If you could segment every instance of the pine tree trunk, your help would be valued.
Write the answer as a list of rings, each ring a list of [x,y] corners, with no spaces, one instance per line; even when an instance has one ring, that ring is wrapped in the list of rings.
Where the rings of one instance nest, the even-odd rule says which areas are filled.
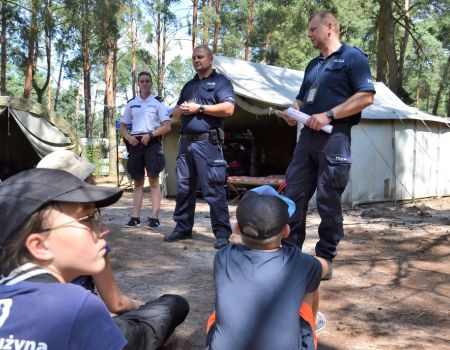
[[[28,99],[30,98],[32,87],[33,71],[33,67],[35,59],[35,42],[37,39],[37,6],[38,0],[32,0],[32,9],[33,9],[31,17],[31,22],[29,31],[28,46],[28,53],[26,66],[25,77],[25,86],[24,91],[23,98]]]
[[[423,69],[422,65],[420,65],[417,79],[416,90],[416,108],[419,109],[420,109],[420,88],[422,73],[422,69]]]
[[[1,62],[0,66],[1,71],[0,82],[0,95],[7,95],[6,84],[6,72],[7,54],[7,50],[6,46],[7,42],[6,34],[7,24],[7,7],[8,1],[2,1],[2,5],[1,7],[2,11],[1,20],[2,21],[1,26],[1,34],[0,38],[1,52]]]
[[[109,146],[108,150],[109,162],[109,166],[108,177],[117,177],[117,151],[116,130],[114,124],[114,62],[116,42],[118,39],[114,37],[114,33],[111,4],[109,0],[104,1],[106,15],[103,20],[103,34],[104,56],[104,80],[105,84],[104,107],[104,115],[103,119],[104,123],[104,133],[103,137],[107,137]]]
[[[192,33],[192,47],[194,50],[197,45],[198,27],[198,0],[193,0],[193,14]]]
[[[32,85],[37,94],[37,99],[39,103],[43,103],[43,96],[50,82],[51,72],[51,65],[52,43],[52,25],[52,0],[48,0],[46,4],[45,12],[44,17],[44,24],[45,42],[46,56],[47,68],[46,79],[42,87],[39,87],[35,78],[39,48],[38,47],[38,37],[36,36],[34,61],[35,61],[33,68],[32,81]]]
[[[91,86],[90,77],[91,73],[90,56],[90,46],[89,48],[90,31],[85,24],[82,31],[82,44],[83,66],[83,75],[84,97],[85,123],[85,135],[87,138],[91,138],[93,134],[93,117],[91,107]]]
[[[80,102],[83,91],[83,77],[84,76],[80,75],[78,86],[77,93],[75,100],[75,125],[79,125],[80,117]]]
[[[450,89],[448,89],[447,96],[447,118],[450,118]]]
[[[169,1],[165,0],[164,12],[163,14],[162,37],[161,64],[160,69],[158,72],[158,95],[163,98],[164,92],[163,93],[164,86],[164,76],[166,68],[166,55],[167,45],[168,17],[168,13]]]
[[[131,17],[130,26],[131,46],[131,50],[132,72],[131,71],[132,78],[132,98],[136,97],[136,81],[137,77],[136,66],[136,45],[137,35],[134,14],[134,2],[131,2]]]
[[[203,28],[202,45],[208,45],[209,39],[210,18],[211,12],[212,3],[210,0],[208,3],[208,8],[205,12],[206,6],[206,0],[202,0],[202,14],[203,22],[202,20]]]
[[[398,66],[397,56],[395,46],[395,23],[392,12],[392,0],[378,0],[380,6],[377,19],[378,33],[377,67],[377,80],[385,82],[387,80],[387,84],[394,93],[397,93],[399,89]],[[388,74],[388,80],[386,77],[386,71]]]
[[[58,76],[57,87],[55,95],[54,107],[54,111],[57,111],[57,108],[59,96],[61,85],[61,81],[63,66],[64,66],[65,54],[63,53],[61,58],[61,62]]]
[[[215,3],[215,13],[214,28],[213,47],[213,53],[215,53],[217,52],[218,42],[219,33],[220,15],[220,0],[216,0]]]
[[[400,52],[398,66],[398,86],[401,87],[403,86],[404,74],[404,69],[405,55],[407,46],[409,39],[411,27],[410,22],[410,16],[409,11],[410,7],[409,0],[405,0],[404,5],[405,28],[404,36],[403,37],[400,48]]]
[[[52,87],[50,83],[47,88],[47,107],[50,111],[52,107]]]
[[[443,76],[442,74],[441,79],[438,90],[436,94],[435,102],[433,108],[432,113],[433,115],[437,115],[442,92],[447,81],[450,63],[450,55],[447,60],[447,62],[445,66]]]
[[[162,23],[163,22],[162,18],[163,14],[160,10],[157,15],[156,39],[157,45],[157,79],[156,83],[157,93],[159,96],[161,92],[162,79],[161,75],[162,65]]]
[[[109,176],[116,176],[116,163],[112,160],[117,159],[116,146],[116,137],[114,123],[114,95],[113,66],[113,54],[114,56],[112,45],[109,45],[107,51],[105,55],[105,87],[104,110],[105,132],[104,137],[108,137],[109,143]]]
[[[271,34],[269,31],[267,34],[266,32],[265,46],[265,50],[262,62],[263,64],[267,64],[268,58],[269,58],[270,48],[270,40]]]
[[[249,11],[247,19],[246,33],[245,50],[245,61],[249,61],[250,59],[250,53],[251,37],[253,29],[254,8],[254,0],[249,0],[249,7],[248,11]]]

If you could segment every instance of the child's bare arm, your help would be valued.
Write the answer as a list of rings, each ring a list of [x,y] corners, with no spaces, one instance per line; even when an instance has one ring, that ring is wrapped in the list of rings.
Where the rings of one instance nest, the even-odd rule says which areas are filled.
[[[316,256],[314,257],[321,263],[322,267],[322,276],[320,277],[323,277],[328,273],[330,268],[329,261],[323,258]]]

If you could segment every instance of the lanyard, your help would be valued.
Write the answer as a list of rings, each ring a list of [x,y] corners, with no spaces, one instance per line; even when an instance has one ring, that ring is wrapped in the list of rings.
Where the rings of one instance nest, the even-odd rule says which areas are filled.
[[[317,85],[319,78],[326,69],[327,66],[331,59],[325,59],[326,63],[325,62],[324,69],[319,73],[319,69],[323,62],[324,61],[319,61],[316,67],[316,71],[315,82]]]
[[[187,102],[197,103],[197,97],[200,81],[195,81],[193,92],[192,98]]]

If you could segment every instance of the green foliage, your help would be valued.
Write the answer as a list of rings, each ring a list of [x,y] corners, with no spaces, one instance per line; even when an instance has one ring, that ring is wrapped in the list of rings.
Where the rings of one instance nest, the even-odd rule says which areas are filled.
[[[132,55],[130,39],[130,23],[133,16],[137,35],[136,69],[150,71],[155,84],[158,73],[158,55],[155,42],[157,38],[156,24],[158,15],[165,15],[169,32],[167,45],[176,55],[171,62],[166,54],[163,93],[167,104],[174,102],[178,96],[181,88],[194,74],[190,59],[183,59],[177,49],[179,42],[176,38],[186,18],[192,19],[192,10],[173,12],[174,5],[181,2],[170,0],[110,0],[111,7],[106,7],[106,0],[53,0],[54,17],[51,23],[54,36],[54,49],[53,60],[59,62],[64,53],[63,78],[65,82],[59,96],[58,112],[72,122],[77,128],[80,135],[85,135],[83,100],[81,95],[79,120],[75,120],[75,102],[82,70],[81,31],[83,25],[90,29],[91,67],[93,84],[98,84],[99,102],[104,88],[103,75],[105,50],[109,50],[105,39],[107,34],[115,38],[119,37],[116,67],[117,115],[121,111],[125,100],[130,98]],[[342,41],[362,48],[368,54],[373,74],[377,68],[378,33],[376,20],[379,10],[379,0],[254,0],[254,15],[250,42],[246,43],[247,21],[249,13],[249,0],[221,0],[218,54],[244,59],[245,45],[250,47],[250,59],[255,62],[264,61],[268,64],[303,70],[309,60],[319,53],[311,45],[307,35],[308,20],[311,14],[322,9],[331,9],[339,16]],[[410,0],[411,33],[405,50],[404,77],[401,96],[405,101],[431,113],[439,90],[441,94],[438,114],[445,115],[449,101],[449,79],[444,74],[448,66],[448,56],[450,52],[450,21],[448,1],[424,0]],[[22,96],[24,87],[24,64],[27,54],[27,36],[29,31],[30,13],[26,9],[32,2],[24,0],[15,0],[14,5],[8,1],[7,40],[7,89],[11,95]],[[405,24],[404,1],[393,2],[393,14],[395,21],[395,42],[398,59],[405,34]],[[211,7],[199,8],[199,42],[202,35],[202,24],[209,24],[209,43],[213,40],[215,14],[215,1]],[[94,124],[94,135],[100,135],[103,127],[102,118],[103,107],[97,106]],[[46,74],[45,63],[39,60],[37,66],[37,80],[40,87]],[[52,67],[53,89],[59,68],[58,62]],[[111,33],[105,33],[104,22],[109,20]],[[37,0],[38,9],[44,8],[45,0]],[[39,18],[41,30],[44,24],[43,18]],[[32,99],[37,96],[32,91]]]
[[[171,105],[175,103],[184,84],[194,76],[195,72],[192,66],[191,59],[184,59],[180,56],[176,56],[173,60],[168,67],[168,72],[165,87],[165,96],[166,105]]]
[[[89,161],[95,165],[95,170],[93,174],[94,176],[98,176],[101,174],[100,172],[102,168],[103,150],[103,146],[99,143],[91,143],[87,145],[86,150],[86,154],[88,161]]]

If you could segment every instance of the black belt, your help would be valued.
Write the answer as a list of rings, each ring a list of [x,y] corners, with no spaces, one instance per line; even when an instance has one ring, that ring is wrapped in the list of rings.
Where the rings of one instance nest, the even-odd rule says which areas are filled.
[[[209,140],[210,134],[210,132],[204,132],[206,133],[201,133],[193,134],[185,133],[181,135],[182,138],[186,140],[191,142],[194,141],[198,141]]]
[[[136,138],[140,143],[142,139],[146,134],[137,134],[133,135],[130,135]],[[158,137],[153,137],[150,139],[150,143],[155,142],[160,142],[161,140],[161,136],[156,136]]]

